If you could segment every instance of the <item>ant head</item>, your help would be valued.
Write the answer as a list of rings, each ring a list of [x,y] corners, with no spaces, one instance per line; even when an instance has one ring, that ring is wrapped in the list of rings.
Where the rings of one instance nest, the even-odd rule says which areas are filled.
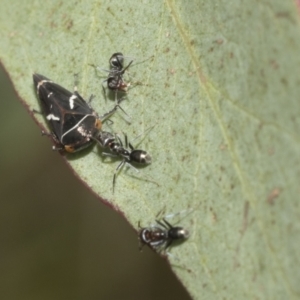
[[[111,66],[111,67],[116,68],[121,70],[123,67],[124,57],[122,53],[120,52],[116,52],[118,53],[114,53],[109,60],[109,62]]]

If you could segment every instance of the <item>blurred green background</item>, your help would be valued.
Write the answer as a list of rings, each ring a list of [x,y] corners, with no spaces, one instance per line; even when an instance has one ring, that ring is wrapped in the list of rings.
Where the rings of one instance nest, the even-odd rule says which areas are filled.
[[[147,248],[140,254],[138,250],[137,234],[121,216],[101,203],[77,180],[58,153],[52,151],[50,139],[41,136],[40,128],[33,121],[18,99],[7,76],[0,66],[0,89],[1,93],[0,126],[1,137],[0,178],[0,197],[1,201],[0,220],[0,261],[1,271],[0,289],[1,299],[163,299],[191,299],[171,271],[164,260]]]

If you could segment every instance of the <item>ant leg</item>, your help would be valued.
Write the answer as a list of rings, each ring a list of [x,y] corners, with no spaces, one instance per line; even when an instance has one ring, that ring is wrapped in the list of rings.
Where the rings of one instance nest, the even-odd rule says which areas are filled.
[[[119,105],[120,102],[124,100],[125,99],[121,98],[119,99],[117,101],[116,107],[120,107],[119,108],[130,120],[131,118],[131,116],[127,114],[123,108]],[[121,99],[121,101],[119,100]]]
[[[139,219],[138,224],[139,229],[140,229],[144,228],[141,226],[141,221]]]
[[[119,135],[116,133],[115,136],[121,147],[124,148],[123,145],[123,143]]]
[[[119,106],[120,105],[115,105],[114,108],[106,113],[99,117],[101,121],[103,121],[107,118],[109,117],[116,112],[116,111]]]
[[[136,148],[134,147],[133,147],[131,143],[132,143],[139,138],[144,135],[146,136],[140,140],[137,145],[139,145],[150,131],[157,125],[155,124],[145,130],[141,133],[136,136],[133,140],[132,139],[130,144],[129,142],[129,147],[133,150]],[[130,146],[131,144],[131,148]]]
[[[135,60],[131,60],[129,64],[119,72],[121,73],[119,74],[123,75],[125,72],[130,66],[133,62]]]
[[[91,94],[88,101],[87,102],[89,105],[90,107],[91,105],[90,106],[91,103],[92,101],[95,97],[95,95]],[[75,93],[78,94],[78,92]]]
[[[125,147],[128,148],[128,140],[127,133],[126,135],[123,131],[125,142]],[[131,146],[130,142],[129,145],[129,146],[131,150],[134,150]]]
[[[113,192],[114,194],[115,187],[116,177],[118,172],[124,165],[126,161],[124,159],[117,167],[115,170],[113,178]]]
[[[183,215],[184,218],[188,216],[190,214],[196,209],[193,208],[188,208],[190,209],[185,209],[179,212],[175,213],[171,213],[165,216],[164,219],[168,219],[173,218],[180,215]],[[182,217],[181,218],[182,220]]]
[[[170,229],[174,227],[164,218],[161,220],[165,223],[163,224],[167,224],[164,226],[167,227]]]
[[[102,81],[102,91],[105,99],[105,103],[107,100],[106,91],[104,85],[105,82],[107,82],[107,78],[106,80]]]
[[[115,158],[119,156],[111,153],[103,152],[101,154],[105,156],[113,157],[114,158]]]
[[[110,70],[105,69],[101,68],[100,67],[95,65],[96,64],[89,64],[89,66],[94,67],[96,70],[101,71],[108,72],[109,74]]]
[[[159,220],[156,220],[157,223],[164,228],[167,229],[167,230],[172,228],[172,227],[168,222],[167,225],[170,225],[170,227],[166,226],[166,224]]]
[[[166,211],[166,205],[164,205],[164,207],[157,213],[156,218],[158,220],[160,220],[164,218],[161,216],[164,216]]]
[[[125,162],[123,163],[127,165],[138,173],[140,173],[138,169],[133,166],[132,164],[127,161],[123,161]]]
[[[123,100],[123,98],[119,98],[117,103],[113,108],[113,109],[99,117],[101,121],[102,121],[109,117],[113,114],[115,113],[118,108],[122,110],[126,116],[127,115],[129,117],[127,113],[124,111],[120,105],[120,104]]]

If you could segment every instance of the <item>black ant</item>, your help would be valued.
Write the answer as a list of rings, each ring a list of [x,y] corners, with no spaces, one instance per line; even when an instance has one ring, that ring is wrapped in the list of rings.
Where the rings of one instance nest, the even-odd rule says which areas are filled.
[[[113,193],[115,188],[116,177],[119,170],[126,164],[133,168],[137,172],[139,171],[131,164],[133,163],[142,164],[146,165],[151,163],[151,157],[146,151],[137,149],[134,148],[131,143],[128,142],[127,134],[124,134],[125,138],[125,148],[122,141],[118,135],[115,135],[109,132],[104,131],[100,131],[96,139],[99,143],[102,148],[108,148],[111,153],[102,153],[105,155],[115,157],[119,156],[123,158],[123,159],[120,163],[115,170],[113,178]]]
[[[104,83],[107,82],[107,88],[111,91],[115,92],[115,100],[117,100],[117,93],[120,92],[126,93],[127,89],[130,85],[130,83],[125,82],[123,78],[123,76],[125,72],[130,66],[133,62],[133,60],[130,61],[128,65],[124,68],[124,56],[121,52],[117,52],[112,55],[109,60],[110,68],[110,70],[102,69],[92,64],[90,65],[99,70],[108,72],[108,77],[102,82],[102,86],[104,94],[105,96],[105,92]]]
[[[156,224],[149,227],[142,228],[139,221],[139,225],[140,229],[139,231],[140,251],[144,245],[148,245],[151,249],[159,253],[165,252],[171,246],[174,241],[182,242],[189,237],[189,232],[182,227],[176,226],[171,225],[164,217],[162,220],[156,220]]]
[[[127,92],[127,87],[129,87],[131,83],[127,83],[123,80],[123,76],[125,72],[130,66],[133,62],[133,60],[130,61],[128,65],[124,68],[124,57],[122,53],[118,52],[113,54],[109,60],[110,65],[110,69],[108,77],[106,80],[108,89],[112,90],[116,93],[119,91],[123,92]]]

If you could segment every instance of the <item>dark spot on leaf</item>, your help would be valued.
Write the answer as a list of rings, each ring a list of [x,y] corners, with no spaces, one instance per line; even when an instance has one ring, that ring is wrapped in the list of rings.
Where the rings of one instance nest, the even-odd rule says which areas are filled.
[[[70,30],[73,26],[74,25],[73,20],[68,20],[67,25],[67,29]]]
[[[218,39],[213,42],[219,45],[223,44],[224,40],[223,42],[223,39]]]
[[[288,82],[286,78],[281,78],[282,85],[283,84],[285,85],[288,86]]]
[[[50,27],[52,28],[56,28],[57,26],[57,24],[53,21],[50,22]]]
[[[279,66],[276,60],[273,59],[269,61],[270,64],[273,69],[278,69],[279,67]]]
[[[267,199],[267,203],[271,205],[274,205],[275,201],[275,199],[279,196],[281,191],[280,190],[277,186],[276,188],[274,188],[268,196]]]
[[[212,218],[214,222],[216,222],[218,218],[216,213],[215,212],[211,206],[210,209],[209,207],[211,214],[212,212]]]
[[[290,13],[288,12],[278,12],[277,14],[276,12],[276,17],[281,18],[285,18],[290,19]]]

